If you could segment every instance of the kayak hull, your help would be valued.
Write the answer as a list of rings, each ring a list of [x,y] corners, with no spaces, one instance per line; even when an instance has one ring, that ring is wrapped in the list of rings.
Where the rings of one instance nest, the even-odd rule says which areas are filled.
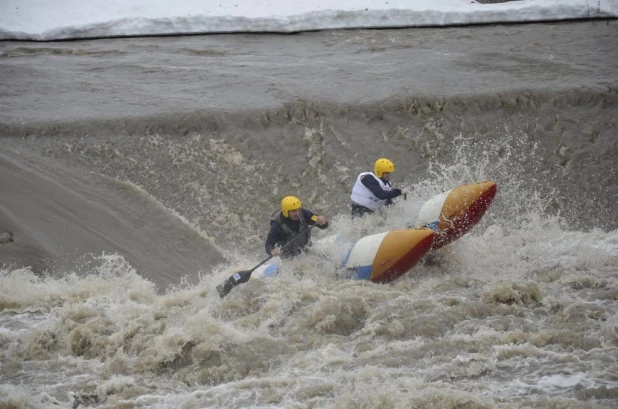
[[[432,247],[436,234],[433,230],[426,228],[410,229],[392,230],[388,232],[366,236],[357,241],[349,251],[342,265],[347,271],[347,278],[362,279],[378,283],[386,283],[394,280],[407,272],[418,263],[421,259]]]
[[[459,186],[447,192],[435,196],[430,199],[421,207],[417,221],[417,225],[426,226],[434,230],[437,234],[431,249],[437,249],[452,242],[465,234],[478,223],[494,200],[497,190],[497,184],[491,180],[478,183]]]

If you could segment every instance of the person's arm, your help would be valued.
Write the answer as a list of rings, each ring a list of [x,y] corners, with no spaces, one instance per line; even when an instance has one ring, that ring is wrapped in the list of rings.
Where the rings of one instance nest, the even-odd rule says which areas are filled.
[[[317,224],[317,227],[321,229],[325,229],[329,227],[329,225],[328,221],[324,218],[325,223],[321,224],[318,222],[320,217],[324,217],[323,216],[319,216],[314,214],[314,213],[309,210],[302,208],[303,215],[308,222],[309,225],[313,225]]]
[[[362,184],[368,188],[377,198],[381,200],[385,200],[392,199],[401,195],[401,190],[397,188],[392,189],[389,191],[383,190],[378,181],[373,177],[369,175],[365,175],[361,180]]]
[[[271,222],[270,229],[265,244],[265,250],[268,255],[272,255],[272,251],[278,243],[281,243],[284,239],[284,233],[280,226],[275,222]]]

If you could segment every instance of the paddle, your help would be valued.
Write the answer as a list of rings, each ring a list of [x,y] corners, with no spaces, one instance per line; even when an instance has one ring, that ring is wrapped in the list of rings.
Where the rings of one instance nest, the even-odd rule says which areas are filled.
[[[234,287],[240,284],[245,283],[250,279],[252,273],[259,267],[265,263],[269,260],[275,256],[271,255],[265,259],[251,269],[249,270],[240,271],[231,276],[222,283],[216,287],[217,290],[221,298],[223,298],[229,294]],[[305,234],[317,225],[316,223],[297,235],[291,239],[286,243],[279,248],[283,249],[294,242],[298,238]]]

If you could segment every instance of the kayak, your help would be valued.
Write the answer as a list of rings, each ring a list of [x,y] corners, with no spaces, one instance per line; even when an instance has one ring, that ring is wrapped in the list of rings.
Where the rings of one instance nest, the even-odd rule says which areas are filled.
[[[356,279],[367,280],[378,283],[387,283],[401,276],[411,269],[432,247],[436,234],[431,228],[409,228],[393,230],[387,232],[366,236],[353,243],[345,254],[343,261],[340,265],[345,271],[345,277],[349,279]],[[277,275],[281,265],[281,260],[277,257],[268,263],[257,268],[251,275],[250,280],[261,279]],[[338,234],[320,240],[320,247],[331,245],[346,245],[345,241]]]
[[[482,218],[495,198],[498,186],[492,180],[458,186],[446,192],[433,196],[420,207],[415,228],[396,229],[363,237],[351,245],[340,265],[346,272],[345,277],[351,279],[366,280],[378,283],[388,283],[398,278],[413,268],[429,251],[438,249],[454,241],[469,232]],[[281,260],[276,256],[268,264],[264,264],[250,271],[237,273],[226,281],[225,289],[223,284],[217,288],[222,298],[235,286],[250,280],[276,276],[281,266]],[[322,245],[338,246],[345,245],[339,234],[320,240]]]
[[[364,237],[355,242],[347,252],[341,265],[346,271],[346,278],[366,280],[378,283],[386,283],[394,280],[413,268],[428,251],[438,249],[454,241],[469,232],[482,218],[492,203],[497,192],[497,184],[491,180],[482,182],[458,186],[446,192],[433,196],[421,206],[416,222],[417,228],[399,229]],[[250,279],[258,279],[277,275],[281,262],[276,260],[255,270]],[[322,239],[337,243],[339,235]]]
[[[387,232],[363,237],[354,244],[348,252],[341,266],[346,269],[346,278],[367,280],[378,283],[387,283],[399,277],[407,272],[420,261],[423,256],[432,248],[436,235],[435,231],[429,228],[391,230]]]
[[[420,226],[425,226],[435,230],[436,236],[432,249],[437,249],[452,242],[465,234],[480,221],[493,201],[497,191],[497,184],[491,180],[477,183],[459,186],[429,199],[420,209],[416,224]]]

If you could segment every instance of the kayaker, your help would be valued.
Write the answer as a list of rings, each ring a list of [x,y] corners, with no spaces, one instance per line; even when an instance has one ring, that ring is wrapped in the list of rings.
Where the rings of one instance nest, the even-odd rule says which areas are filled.
[[[273,256],[280,256],[284,258],[296,256],[301,253],[306,246],[310,245],[311,233],[309,226],[317,224],[317,228],[324,229],[328,228],[328,220],[323,216],[316,215],[311,211],[302,207],[301,201],[297,197],[291,196],[287,196],[282,199],[280,209],[274,212],[270,221],[270,229],[265,244],[266,253]],[[288,243],[290,239],[296,236],[305,230],[306,233],[297,238],[282,250],[279,246]]]
[[[388,206],[393,204],[392,199],[408,193],[408,188],[392,188],[390,181],[390,175],[395,169],[393,162],[385,158],[379,158],[375,163],[373,172],[364,172],[359,174],[353,187],[351,195],[352,205],[352,217],[360,217],[367,213],[372,213],[376,210],[384,206]]]

